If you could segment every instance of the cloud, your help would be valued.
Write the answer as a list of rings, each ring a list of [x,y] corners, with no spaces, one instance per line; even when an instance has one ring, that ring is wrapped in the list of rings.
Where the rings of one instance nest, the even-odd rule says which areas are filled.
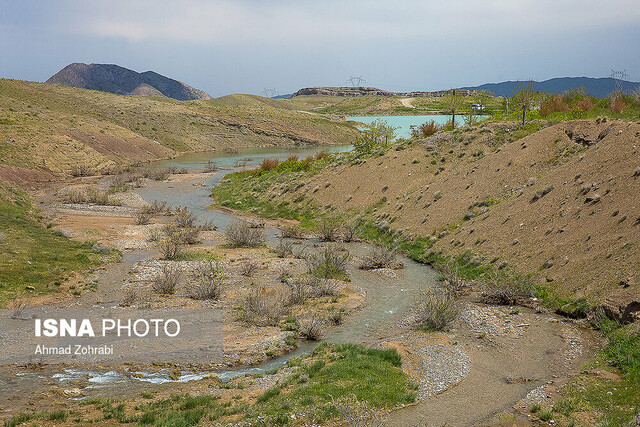
[[[61,13],[60,30],[83,36],[124,39],[132,42],[151,41],[168,41],[212,45],[259,43],[278,44],[283,46],[328,45],[345,45],[356,42],[396,41],[422,39],[426,41],[464,35],[481,35],[485,37],[498,33],[512,32],[512,37],[533,36],[541,32],[558,32],[559,36],[572,30],[590,28],[596,29],[635,25],[640,20],[640,2],[633,0],[613,0],[606,4],[593,0],[458,0],[454,2],[416,0],[391,2],[379,0],[327,0],[323,1],[303,0],[209,0],[164,1],[141,0],[112,0],[108,2],[74,0],[63,3],[67,13]]]

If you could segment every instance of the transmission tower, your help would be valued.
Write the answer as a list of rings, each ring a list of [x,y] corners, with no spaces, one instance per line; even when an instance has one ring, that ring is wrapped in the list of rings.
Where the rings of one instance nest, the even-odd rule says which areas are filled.
[[[276,89],[272,88],[265,88],[262,92],[262,93],[265,97],[272,98],[279,95],[279,93]]]
[[[362,76],[351,76],[349,77],[351,78],[347,79],[347,83],[349,83],[354,87],[360,87],[363,85],[361,84],[365,82],[365,79],[362,78]]]
[[[629,78],[629,76],[626,72],[626,69],[619,71],[613,70],[612,68],[610,76],[614,81],[614,88],[616,92],[618,92],[622,93],[622,81],[623,81]]]

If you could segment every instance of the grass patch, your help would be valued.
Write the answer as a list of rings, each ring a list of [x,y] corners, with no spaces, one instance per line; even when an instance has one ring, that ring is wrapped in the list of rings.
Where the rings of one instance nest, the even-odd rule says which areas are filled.
[[[0,245],[0,305],[24,291],[26,286],[34,286],[34,292],[41,293],[57,291],[58,287],[53,284],[62,281],[74,271],[84,271],[110,257],[118,256],[116,250],[106,254],[93,253],[92,249],[94,242],[80,242],[72,241],[58,233],[44,227],[37,213],[32,207],[28,194],[4,183],[0,183],[0,228],[1,232]]]
[[[593,364],[608,369],[621,375],[621,381],[616,381],[595,376],[575,376],[562,390],[563,398],[553,406],[554,413],[566,419],[569,424],[573,421],[575,412],[587,411],[597,419],[597,425],[608,426],[615,426],[628,425],[640,411],[640,336],[637,329],[633,330],[633,325],[622,327],[614,321],[603,319],[599,325],[599,329],[608,338],[608,343],[600,353]]]

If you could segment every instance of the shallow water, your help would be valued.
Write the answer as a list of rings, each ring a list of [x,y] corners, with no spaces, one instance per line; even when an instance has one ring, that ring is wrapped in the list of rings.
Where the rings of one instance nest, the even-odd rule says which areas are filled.
[[[378,119],[388,122],[387,124],[397,128],[396,133],[397,137],[408,138],[411,136],[411,126],[418,126],[432,120],[437,124],[444,125],[451,122],[452,116],[450,115],[410,115],[408,116],[351,116],[346,118],[349,120],[369,124]],[[462,115],[456,115],[456,125],[458,126],[466,124]],[[482,120],[488,116],[477,116],[477,120]]]

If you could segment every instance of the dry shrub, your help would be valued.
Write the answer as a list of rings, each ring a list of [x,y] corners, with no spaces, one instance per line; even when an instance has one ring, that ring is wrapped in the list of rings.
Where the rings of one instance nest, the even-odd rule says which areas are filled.
[[[62,202],[67,203],[78,204],[85,203],[87,199],[85,191],[77,188],[70,188],[72,189],[67,189],[61,193]]]
[[[217,171],[218,169],[216,162],[212,161],[213,160],[208,160],[205,164],[203,169],[203,173],[211,173]]]
[[[94,174],[93,170],[90,165],[82,164],[76,164],[78,165],[73,165],[71,168],[70,173],[73,177],[77,177],[90,176]]]
[[[300,305],[305,303],[311,296],[311,288],[309,284],[309,281],[302,278],[298,278],[300,279],[289,281],[287,283],[288,291],[289,291],[287,304],[291,306],[292,305]]]
[[[28,306],[28,303],[24,301],[21,299],[17,299],[12,302],[11,307],[10,305],[11,311],[10,318],[13,319],[25,319],[25,314],[24,312]]]
[[[120,303],[119,302],[119,306],[124,307],[128,307],[134,304],[138,297],[136,290],[133,288],[129,287],[124,290],[122,299]]]
[[[280,258],[285,258],[293,254],[293,246],[292,242],[288,241],[283,238],[280,238],[277,245],[275,249],[276,255]]]
[[[281,233],[281,237],[286,238],[300,238],[303,236],[302,231],[299,225],[293,225],[291,226],[285,226],[281,228],[280,229]]]
[[[200,237],[201,227],[188,227],[186,228],[182,228],[179,230],[180,238],[184,244],[191,245],[201,242]]]
[[[327,323],[321,318],[317,316],[314,316],[310,318],[303,320],[300,325],[299,330],[300,337],[306,340],[315,341],[320,340],[322,337],[323,331]]]
[[[148,208],[153,214],[160,215],[160,214],[165,215],[170,215],[172,212],[171,208],[167,206],[167,202],[165,201],[159,202],[161,201],[155,200],[154,200]]]
[[[217,300],[221,297],[223,283],[225,278],[225,275],[221,264],[214,260],[200,262],[195,268],[191,275],[187,292],[190,298],[201,300]]]
[[[243,300],[241,306],[241,313],[240,317],[243,321],[254,324],[258,326],[277,326],[280,321],[287,313],[287,308],[286,306],[287,298],[285,294],[281,292],[275,291],[270,292],[263,288],[253,288],[246,296]]]
[[[153,281],[152,286],[152,290],[156,293],[169,295],[175,293],[177,287],[182,273],[179,267],[169,263],[163,264],[160,272]]]
[[[183,228],[189,227],[193,227],[196,218],[194,214],[193,214],[185,207],[180,207],[175,210],[175,215],[174,222],[176,226]]]
[[[182,252],[182,247],[183,243],[182,238],[179,232],[176,228],[171,226],[166,226],[163,231],[164,237],[157,242],[157,245],[161,253],[163,259],[168,260],[173,260],[179,257]]]
[[[110,197],[108,193],[98,189],[94,187],[88,187],[86,191],[87,201],[88,203],[93,204],[105,206],[109,205],[110,206],[114,206],[122,204]]]
[[[309,281],[310,291],[310,296],[317,298],[330,296],[329,297],[337,296],[339,293],[339,282],[335,280],[331,279],[326,279],[314,277],[312,276]]]
[[[594,108],[595,106],[593,102],[590,98],[586,97],[574,104],[572,107],[573,110],[582,111],[588,111]]]
[[[360,236],[359,231],[358,224],[356,220],[350,220],[342,225],[342,237],[344,242],[351,242],[358,241]]]
[[[292,162],[297,162],[299,158],[297,155],[292,155],[288,157],[287,160],[288,161],[294,163]]]
[[[431,136],[440,131],[445,127],[437,123],[433,120],[432,120],[420,125],[416,128],[412,129],[412,136],[417,137],[427,137]]]
[[[235,221],[229,224],[225,233],[226,239],[231,246],[236,247],[256,247],[261,245],[264,241],[264,234],[262,230],[253,228],[245,221],[241,220],[239,221]]]
[[[256,261],[252,260],[245,260],[240,266],[240,274],[247,277],[251,277],[256,273],[259,268],[259,264]]]
[[[534,295],[534,288],[533,284],[529,278],[523,277],[512,279],[500,276],[496,276],[487,280],[484,284],[484,288],[481,295],[482,301],[489,304],[508,305],[513,305],[524,299],[528,299]]]
[[[377,244],[371,246],[368,252],[364,257],[360,268],[370,270],[370,269],[387,268],[392,268],[396,265],[395,261],[397,252],[394,248],[389,248],[383,245]]]
[[[333,242],[338,240],[340,233],[341,221],[337,218],[323,218],[316,224],[317,231],[321,240],[326,241]]]
[[[164,235],[162,231],[160,229],[156,228],[152,228],[152,229],[148,231],[147,235],[146,240],[153,243],[158,242],[162,239]]]
[[[330,160],[330,156],[326,151],[322,151],[317,153],[316,152],[315,158],[318,160]]]
[[[453,321],[457,318],[459,311],[457,305],[452,297],[444,293],[429,289],[420,295],[414,309],[414,315],[417,328],[433,331],[439,331],[446,330]]]
[[[617,114],[621,113],[628,106],[627,104],[622,98],[618,97],[613,97],[610,101],[610,107],[611,111]]]
[[[167,180],[171,172],[172,171],[168,168],[161,168],[159,169],[147,169],[142,172],[143,176],[150,179],[157,181],[162,181]]]
[[[540,106],[539,112],[542,117],[545,117],[552,113],[557,112],[565,112],[569,111],[569,106],[565,101],[563,95],[557,94],[547,98]]]
[[[153,214],[151,210],[147,207],[143,207],[138,210],[135,215],[135,224],[140,225],[148,225],[153,217]]]
[[[453,270],[446,268],[440,271],[443,276],[444,276],[440,286],[445,294],[453,298],[461,296],[464,292],[467,287],[467,283],[464,280],[458,273],[457,269]]]
[[[279,166],[280,162],[279,160],[275,159],[264,159],[260,165],[259,169],[265,171],[275,170]]]

